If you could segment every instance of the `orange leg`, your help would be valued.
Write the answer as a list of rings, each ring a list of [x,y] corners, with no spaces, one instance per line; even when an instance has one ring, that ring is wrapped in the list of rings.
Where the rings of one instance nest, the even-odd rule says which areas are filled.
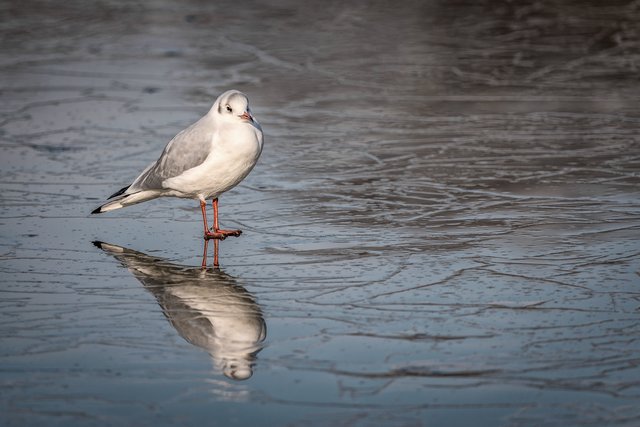
[[[203,201],[200,202],[203,219],[204,229],[205,227],[204,236],[205,239],[218,239],[222,240],[229,236],[240,236],[242,230],[223,230],[219,228],[218,217],[218,200],[216,197],[212,202],[213,209],[214,213],[214,224],[211,231],[209,228],[207,223],[206,212],[206,203]]]

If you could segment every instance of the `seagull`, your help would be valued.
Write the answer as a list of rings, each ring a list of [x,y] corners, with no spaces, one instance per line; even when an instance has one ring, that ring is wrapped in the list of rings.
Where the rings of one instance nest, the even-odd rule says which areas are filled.
[[[248,175],[257,162],[263,148],[263,135],[261,126],[251,113],[248,97],[242,91],[230,90],[219,96],[207,114],[190,126],[180,132],[167,144],[159,158],[148,166],[131,184],[121,189],[109,197],[107,202],[94,210],[92,214],[107,212],[161,197],[170,197],[189,198],[199,200],[202,214],[205,239],[224,239],[228,236],[239,236],[242,230],[225,230],[219,228],[218,217],[218,197],[238,184]],[[213,226],[210,230],[207,223],[206,207],[207,199],[212,199],[213,215]]]

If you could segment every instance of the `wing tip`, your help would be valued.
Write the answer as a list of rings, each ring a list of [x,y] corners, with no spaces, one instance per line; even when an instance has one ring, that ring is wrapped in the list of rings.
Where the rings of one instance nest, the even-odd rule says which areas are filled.
[[[102,206],[101,206],[97,208],[92,211],[91,214],[97,214],[102,213],[101,208],[102,210]]]
[[[92,244],[100,249],[113,254],[124,253],[128,250],[124,248],[119,246],[110,244],[102,241],[96,240],[91,242],[93,243]]]
[[[130,185],[127,185],[116,192],[110,196],[109,196],[107,200],[109,200],[115,197],[119,196],[123,194],[129,189]]]

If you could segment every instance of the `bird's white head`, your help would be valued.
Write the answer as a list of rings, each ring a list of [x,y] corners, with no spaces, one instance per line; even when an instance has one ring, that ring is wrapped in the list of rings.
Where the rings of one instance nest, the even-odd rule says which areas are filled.
[[[248,97],[243,93],[237,90],[229,90],[220,95],[212,107],[212,111],[220,120],[231,122],[245,122],[250,124],[254,124],[258,126],[257,122],[252,115],[249,105]]]

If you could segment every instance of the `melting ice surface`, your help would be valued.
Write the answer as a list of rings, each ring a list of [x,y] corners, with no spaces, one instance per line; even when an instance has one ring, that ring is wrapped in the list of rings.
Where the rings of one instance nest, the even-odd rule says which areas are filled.
[[[5,2],[0,59],[0,172],[1,364],[0,425],[244,425],[427,426],[640,425],[640,152],[639,128],[640,8],[637,2],[429,1],[400,4],[331,2],[316,6],[287,1],[245,3],[162,0],[158,2],[38,3]],[[202,245],[198,202],[164,199],[96,217],[88,214],[106,196],[129,181],[158,154],[172,136],[205,113],[217,95],[232,86],[247,93],[267,136],[263,158],[244,184],[221,197],[221,224],[245,230],[243,236],[220,242],[220,270],[200,270]],[[104,251],[91,244],[94,240],[110,242]]]

